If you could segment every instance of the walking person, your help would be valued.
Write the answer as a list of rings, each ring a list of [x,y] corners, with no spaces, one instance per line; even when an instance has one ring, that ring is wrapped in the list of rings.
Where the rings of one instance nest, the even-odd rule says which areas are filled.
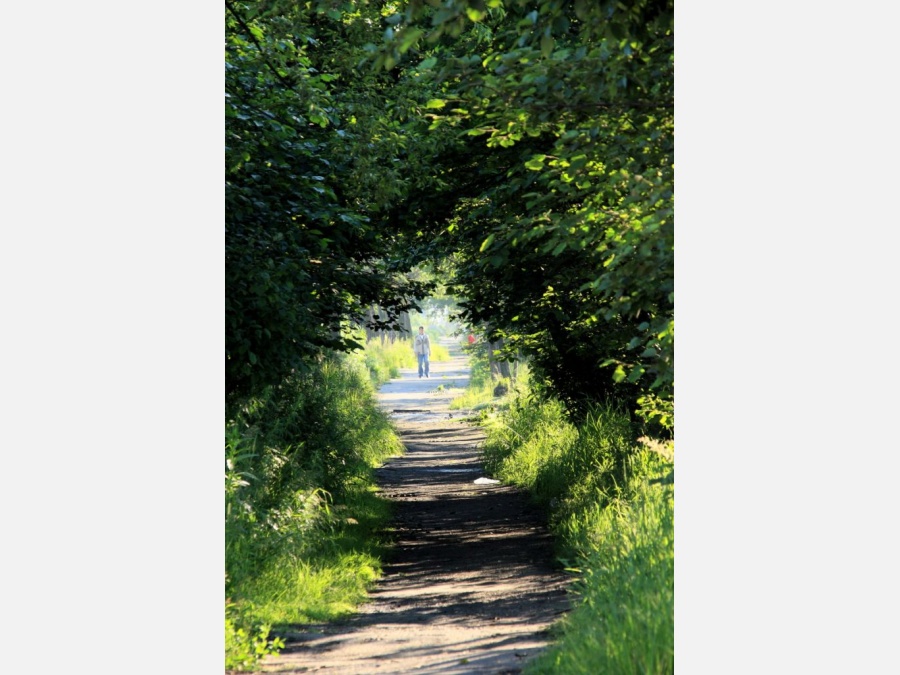
[[[424,332],[424,327],[420,325],[418,335],[415,336],[413,346],[418,362],[418,368],[419,378],[424,377],[429,378],[429,367],[430,345],[429,338]]]

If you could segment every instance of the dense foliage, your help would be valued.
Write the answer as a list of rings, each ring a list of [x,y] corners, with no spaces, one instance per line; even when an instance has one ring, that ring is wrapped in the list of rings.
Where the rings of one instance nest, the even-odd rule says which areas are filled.
[[[408,273],[423,261],[449,271],[443,280],[462,299],[463,318],[532,360],[536,375],[574,412],[584,412],[592,401],[618,402],[632,412],[642,406],[658,416],[657,432],[672,427],[674,333],[673,204],[673,2],[590,2],[586,0],[413,0],[406,2],[320,0],[299,2],[270,1],[226,2],[226,295],[226,373],[229,392],[249,393],[312,361],[321,350],[354,348],[344,328],[372,302],[385,310],[380,319],[385,325],[424,296],[427,287]]]
[[[671,1],[629,3],[546,0],[539,2],[461,1],[410,3],[398,22],[401,36],[418,29],[427,56],[416,69],[417,79],[432,82],[441,95],[429,102],[431,130],[456,130],[456,145],[446,144],[438,166],[447,167],[445,193],[454,197],[452,218],[436,219],[446,225],[439,253],[454,251],[455,289],[464,299],[464,316],[531,358],[555,395],[582,413],[594,400],[621,401],[633,410],[638,399],[653,402],[658,412],[669,410],[674,388],[673,177],[673,10]],[[403,43],[381,53],[384,65],[391,65],[403,51]]]
[[[363,55],[362,46],[378,32],[379,12],[363,2],[360,11],[343,13],[330,10],[327,3],[228,1],[226,5],[226,161],[226,389],[229,395],[251,395],[314,362],[323,349],[344,350],[359,346],[344,333],[348,321],[361,318],[365,307],[376,302],[385,312],[376,322],[389,326],[427,290],[427,286],[404,275],[410,267],[389,254],[403,242],[404,232],[385,223],[379,213],[401,194],[405,172],[426,173],[402,150],[406,142],[398,127],[407,110],[388,95],[393,79],[385,73],[358,77],[355,64]]]

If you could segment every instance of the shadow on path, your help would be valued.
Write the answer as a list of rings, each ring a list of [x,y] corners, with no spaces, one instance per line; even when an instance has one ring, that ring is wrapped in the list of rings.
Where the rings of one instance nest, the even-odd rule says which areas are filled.
[[[547,630],[569,607],[566,589],[569,580],[554,557],[552,542],[542,515],[529,502],[526,496],[510,486],[475,484],[482,474],[478,448],[484,437],[481,429],[467,425],[460,414],[449,409],[449,401],[465,387],[469,375],[457,344],[448,344],[454,357],[447,363],[432,363],[430,378],[420,378],[411,368],[381,388],[378,405],[389,412],[407,451],[376,471],[382,494],[394,503],[394,518],[389,536],[393,543],[383,568],[384,574],[360,612],[344,623],[312,626],[285,635],[286,647],[281,654],[264,661],[263,672],[308,672],[359,675],[374,673],[419,673],[427,675],[520,673],[522,665],[548,644]],[[449,380],[459,387],[445,386]]]

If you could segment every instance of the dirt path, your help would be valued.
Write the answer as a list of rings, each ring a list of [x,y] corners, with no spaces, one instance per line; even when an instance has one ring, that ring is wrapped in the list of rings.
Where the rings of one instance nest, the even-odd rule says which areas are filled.
[[[408,451],[377,471],[382,494],[395,502],[394,545],[370,601],[346,624],[309,627],[309,632],[289,635],[281,655],[265,660],[262,672],[364,675],[375,673],[420,673],[430,675],[519,673],[523,664],[549,643],[546,629],[568,609],[566,578],[554,560],[551,542],[540,517],[522,494],[507,486],[474,483],[482,475],[476,447],[483,438],[482,431],[463,422],[464,413],[449,410],[449,401],[467,385],[469,371],[455,344],[445,343],[456,354],[449,363],[431,363],[431,377],[419,379],[415,370],[404,370],[401,377],[382,386],[378,403],[390,413]]]

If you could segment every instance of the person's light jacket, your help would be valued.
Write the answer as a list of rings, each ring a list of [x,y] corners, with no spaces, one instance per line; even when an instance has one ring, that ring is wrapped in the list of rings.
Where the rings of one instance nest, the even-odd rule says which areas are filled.
[[[416,355],[423,354],[430,355],[430,342],[428,336],[424,334],[417,334],[414,338],[414,351]]]

